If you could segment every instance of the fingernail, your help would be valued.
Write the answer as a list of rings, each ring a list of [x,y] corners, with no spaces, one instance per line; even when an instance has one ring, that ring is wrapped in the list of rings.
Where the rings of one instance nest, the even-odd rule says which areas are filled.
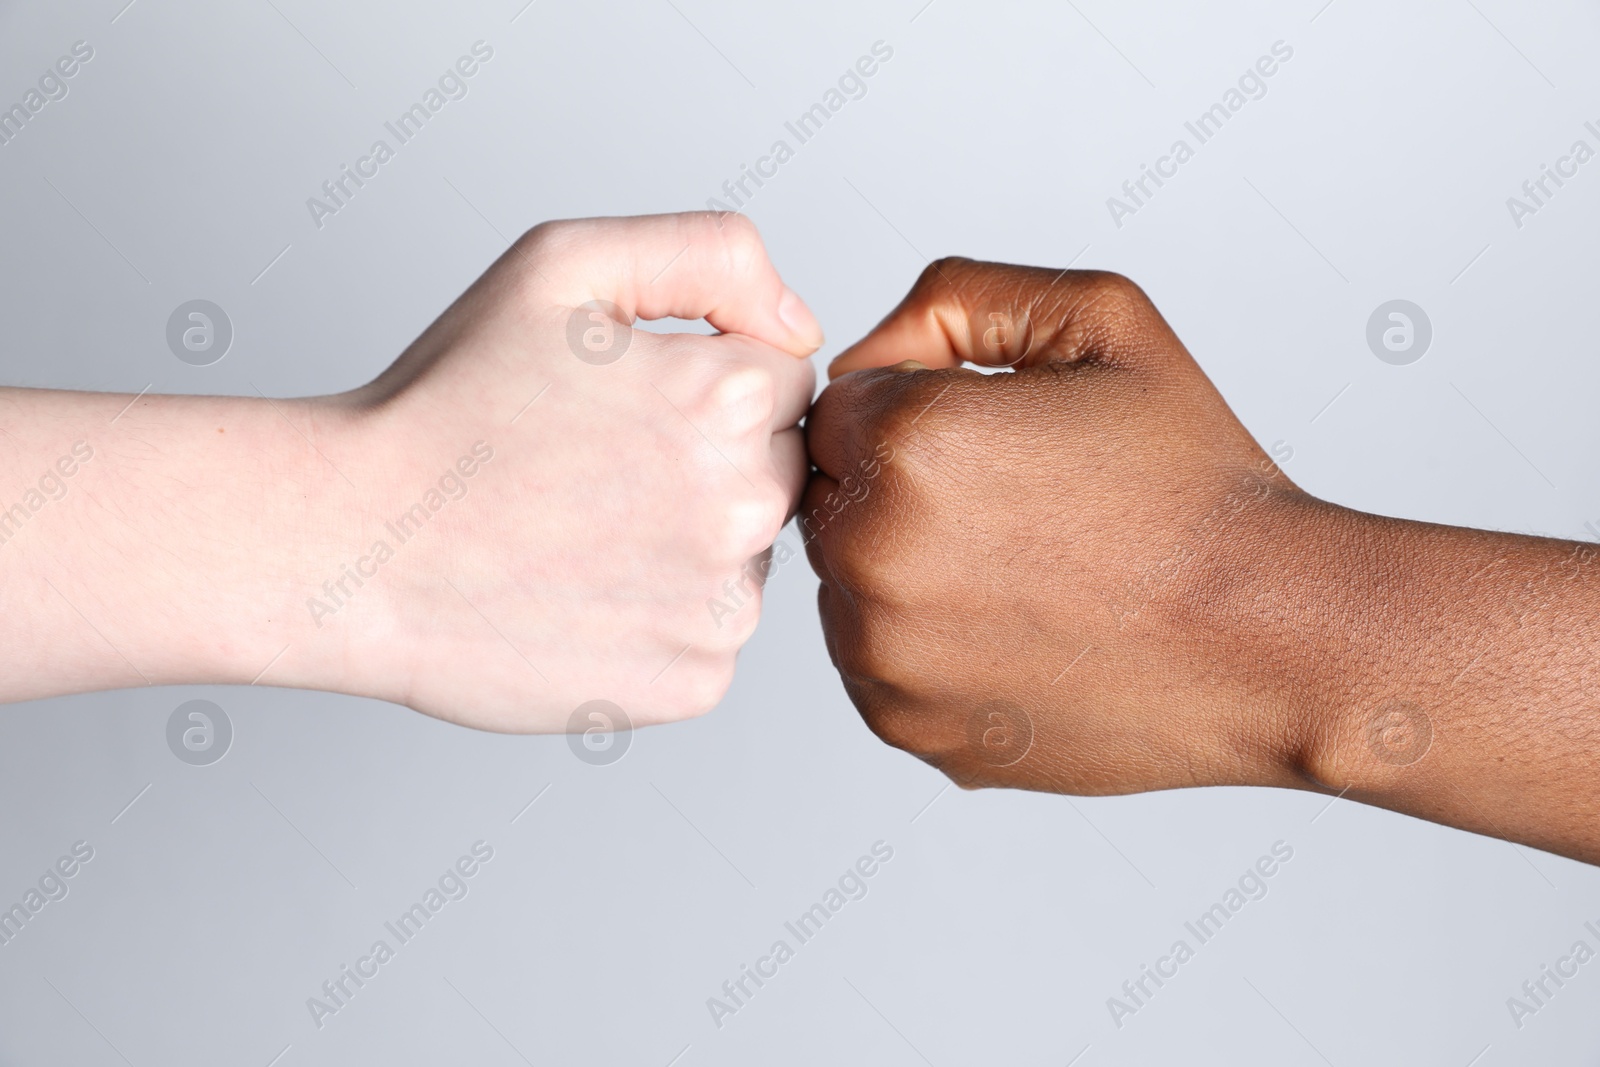
[[[915,360],[907,359],[893,366],[891,369],[898,372],[929,370],[927,366]]]
[[[798,338],[814,347],[820,347],[824,341],[823,331],[818,320],[801,298],[792,290],[786,287],[777,308],[780,319],[792,332]]]

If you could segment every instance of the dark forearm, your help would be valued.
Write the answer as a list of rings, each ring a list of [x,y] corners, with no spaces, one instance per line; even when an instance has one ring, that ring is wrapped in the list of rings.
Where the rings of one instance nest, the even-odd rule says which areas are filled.
[[[1304,644],[1297,656],[1282,648],[1283,659],[1303,668],[1306,717],[1300,768],[1325,789],[1423,818],[1536,846],[1592,862],[1600,862],[1600,705],[1600,550],[1572,542],[1411,523],[1327,508],[1317,544],[1299,546],[1295,582],[1306,610],[1289,639]]]

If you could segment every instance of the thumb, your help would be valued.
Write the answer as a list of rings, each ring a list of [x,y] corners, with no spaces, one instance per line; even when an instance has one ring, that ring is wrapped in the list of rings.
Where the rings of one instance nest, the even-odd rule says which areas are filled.
[[[819,323],[804,302],[784,284],[771,263],[755,225],[744,215],[699,212],[635,217],[582,219],[543,224],[528,235],[534,260],[555,266],[539,271],[541,291],[562,306],[578,307],[594,300],[613,304],[624,321],[661,318],[704,319],[721,332],[743,334],[800,357],[811,355],[824,341]]]
[[[864,338],[839,355],[829,367],[830,378],[866,368],[892,366],[911,359],[932,368],[951,368],[967,362],[994,367],[1019,367],[1085,360],[1120,363],[1152,347],[1152,341],[1171,332],[1140,288],[1120,275],[1094,271],[1068,271],[990,263],[952,257],[932,262],[898,306]]]

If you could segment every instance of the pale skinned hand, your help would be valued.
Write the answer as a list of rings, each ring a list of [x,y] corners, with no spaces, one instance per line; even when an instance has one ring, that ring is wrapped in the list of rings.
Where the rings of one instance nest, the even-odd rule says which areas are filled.
[[[779,279],[752,224],[740,215],[696,214],[547,223],[525,234],[374,383],[351,393],[300,401],[0,391],[5,467],[32,476],[80,441],[94,454],[66,483],[65,495],[25,520],[1,548],[0,610],[6,647],[34,669],[7,671],[0,700],[146,683],[249,682],[317,688],[384,698],[472,727],[521,732],[563,731],[576,707],[596,698],[616,703],[635,725],[681,719],[709,710],[729,686],[736,654],[760,618],[759,558],[792,511],[808,470],[799,423],[815,388],[808,356],[822,341],[816,319]],[[705,319],[722,334],[652,334],[626,324],[661,317]],[[713,598],[738,609],[722,616],[707,607]]]
[[[1296,487],[1256,444],[1140,288],[1120,276],[949,260],[935,262],[885,321],[837,360],[806,424],[816,473],[800,508],[829,649],[847,690],[875,734],[937,766],[958,782],[1094,795],[1212,784],[1311,787],[1600,862],[1600,784],[1590,767],[1600,730],[1591,695],[1600,684],[1600,579],[1594,549],[1578,544],[1382,518],[1323,503]],[[1015,369],[988,375],[958,368],[963,360]]]
[[[808,356],[823,339],[814,318],[780,280],[748,218],[703,214],[557,223],[533,230],[423,335],[389,373],[354,399],[375,433],[407,442],[393,478],[483,437],[497,448],[454,535],[431,543],[383,589],[378,619],[415,614],[430,620],[430,636],[391,669],[409,676],[401,702],[470,725],[502,730],[561,730],[575,705],[596,697],[613,701],[638,724],[683,719],[717,704],[731,681],[736,653],[758,624],[761,594],[755,558],[771,546],[798,499],[807,467],[799,424],[815,389]],[[569,327],[576,309],[595,301],[614,304],[624,319],[706,318],[722,335],[655,334],[607,324],[597,311],[578,314],[578,344],[596,364],[574,355]],[[712,599],[740,603],[730,616],[707,609]]]

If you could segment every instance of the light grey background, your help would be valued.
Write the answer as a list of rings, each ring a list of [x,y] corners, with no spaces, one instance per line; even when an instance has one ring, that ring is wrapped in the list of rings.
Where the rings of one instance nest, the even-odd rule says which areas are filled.
[[[1600,161],[1590,163],[1519,229],[1505,201],[1600,119],[1594,5],[1473,0],[1055,4],[966,0],[741,4],[726,0],[378,2],[98,0],[0,5],[0,104],[9,106],[77,39],[96,56],[0,155],[0,381],[77,388],[302,395],[349,388],[375,375],[523,229],[545,218],[700,208],[880,39],[895,55],[749,205],[781,270],[825,322],[829,356],[880,318],[932,255],[1118,269],[1142,282],[1257,438],[1294,449],[1286,470],[1319,496],[1387,514],[1580,538],[1600,519],[1594,305]],[[585,766],[562,739],[479,735],[376,702],[264,688],[144,689],[0,708],[0,901],[8,905],[80,838],[96,857],[0,956],[0,1064],[748,1064],[1582,1064],[1599,1054],[1600,962],[1591,963],[1519,1031],[1505,1001],[1600,919],[1600,873],[1569,861],[1307,793],[1219,790],[1099,800],[961,791],[865,731],[828,666],[813,608],[814,578],[799,563],[780,572],[731,694],[707,719],[641,733],[618,765]],[[319,1031],[304,1003],[479,838],[496,856],[432,923]],[[495,58],[345,209],[317,230],[304,202],[481,38]],[[896,850],[863,900],[851,903],[720,1030],[705,1003],[880,838]],[[1254,902],[1119,1031],[1105,1004],[1280,838],[1296,852]],[[1105,203],[1280,39],[1294,57],[1138,214],[1115,226]],[[168,313],[195,297],[220,303],[237,331],[231,353],[210,368],[185,365],[166,349]],[[195,696],[223,705],[237,733],[221,763],[189,767],[166,749],[167,715]],[[1433,347],[1410,367],[1381,363],[1364,342],[1368,314],[1400,297],[1428,311]]]

